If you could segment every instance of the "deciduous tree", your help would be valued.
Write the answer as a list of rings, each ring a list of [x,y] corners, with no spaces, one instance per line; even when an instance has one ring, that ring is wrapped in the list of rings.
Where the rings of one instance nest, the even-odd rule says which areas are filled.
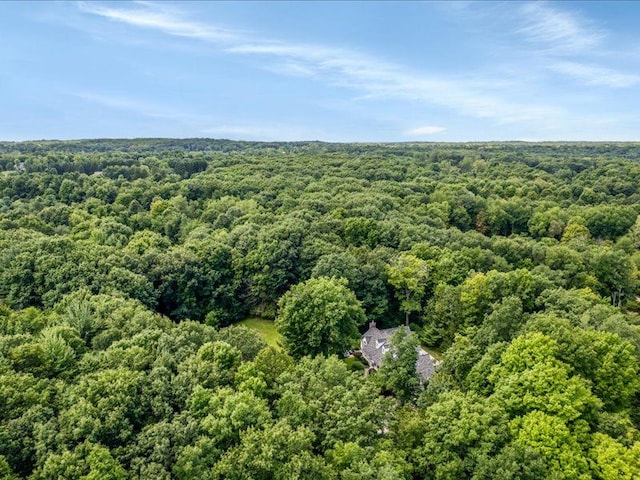
[[[295,286],[283,296],[279,302],[279,310],[276,322],[276,328],[284,336],[286,348],[292,356],[299,358],[306,355],[342,353],[349,349],[358,338],[358,326],[364,323],[365,315],[360,303],[348,288],[346,282],[333,278],[317,277]]]

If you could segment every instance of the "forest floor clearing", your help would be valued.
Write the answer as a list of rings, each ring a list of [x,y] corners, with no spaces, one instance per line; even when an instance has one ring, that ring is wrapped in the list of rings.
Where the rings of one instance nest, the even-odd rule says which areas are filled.
[[[256,331],[268,345],[282,351],[282,343],[283,337],[276,330],[274,321],[255,317],[251,317],[240,321],[237,325],[241,325]]]

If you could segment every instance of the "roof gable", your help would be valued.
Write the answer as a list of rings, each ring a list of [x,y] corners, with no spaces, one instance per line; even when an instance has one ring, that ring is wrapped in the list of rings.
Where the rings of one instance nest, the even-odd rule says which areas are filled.
[[[371,367],[376,368],[380,367],[386,354],[388,353],[391,347],[390,340],[391,336],[400,328],[409,328],[407,327],[397,327],[385,329],[379,329],[375,326],[375,322],[371,322],[370,327],[362,336],[360,345],[362,354]],[[439,362],[438,362],[427,352],[419,346],[416,348],[418,355],[416,365],[416,369],[423,382],[431,377],[435,372],[435,368]],[[412,334],[410,329],[408,333]]]

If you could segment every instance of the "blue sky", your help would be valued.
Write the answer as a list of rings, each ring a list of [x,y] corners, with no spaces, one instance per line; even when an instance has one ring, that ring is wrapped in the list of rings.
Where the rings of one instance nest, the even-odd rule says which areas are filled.
[[[1,2],[0,11],[0,140],[59,139],[109,137],[204,137],[255,140],[392,141],[579,140],[606,141],[640,141],[640,2],[446,2],[306,2],[139,2]]]

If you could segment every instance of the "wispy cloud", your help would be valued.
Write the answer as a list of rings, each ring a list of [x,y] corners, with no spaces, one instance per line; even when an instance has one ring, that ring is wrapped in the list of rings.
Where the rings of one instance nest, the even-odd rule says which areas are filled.
[[[169,120],[175,124],[189,127],[190,131],[196,132],[203,135],[212,135],[219,138],[228,138],[263,141],[270,141],[274,140],[289,141],[305,139],[314,140],[327,137],[327,132],[311,130],[299,125],[277,124],[223,124],[212,115],[202,115],[185,112],[179,109],[156,104],[138,99],[111,93],[100,93],[84,91],[67,93],[69,95],[108,109],[124,111],[131,115],[156,119]]]
[[[219,52],[236,55],[244,55],[263,60],[266,68],[282,74],[313,77],[331,85],[355,89],[364,97],[373,98],[377,97],[415,101],[452,109],[466,115],[493,120],[503,124],[542,119],[563,114],[561,107],[536,103],[519,102],[482,87],[475,76],[449,78],[411,71],[405,67],[348,49],[329,47],[323,45],[294,43],[263,38],[236,30],[211,26],[187,19],[180,11],[162,4],[148,3],[134,7],[108,7],[92,4],[81,4],[82,10],[87,13],[132,26],[156,30],[171,36],[195,39],[210,44]]]
[[[160,30],[170,35],[197,39],[215,42],[230,42],[238,39],[238,33],[228,29],[211,26],[180,18],[179,12],[166,5],[149,2],[137,2],[136,7],[116,8],[92,2],[78,2],[79,8],[86,13],[97,15],[111,20],[139,27]]]
[[[424,126],[411,129],[404,132],[404,136],[415,137],[419,137],[428,136],[444,132],[447,130],[446,128],[441,126],[430,125],[428,126]]]
[[[550,69],[573,78],[580,83],[593,86],[601,86],[613,88],[622,88],[634,86],[640,83],[640,76],[638,75],[620,72],[597,65],[577,63],[573,62],[558,62],[551,65]]]
[[[457,75],[420,71],[354,49],[290,41],[265,37],[243,30],[192,19],[175,4],[149,2],[140,4],[80,4],[81,11],[93,17],[133,28],[161,33],[168,39],[184,39],[170,43],[214,53],[250,59],[252,64],[280,75],[312,78],[327,85],[348,89],[354,92],[352,101],[363,103],[380,100],[409,102],[414,105],[424,105],[456,112],[463,117],[485,120],[493,127],[515,125],[528,131],[535,129],[548,135],[581,125],[581,132],[591,128],[601,128],[588,115],[576,113],[575,106],[583,101],[576,96],[559,98],[553,84],[571,78],[578,84],[609,88],[628,88],[640,84],[640,75],[611,68],[606,53],[610,38],[605,31],[589,19],[562,7],[540,2],[516,5],[493,25],[494,31],[510,31],[513,45],[504,46],[512,59],[494,66],[491,72],[471,71]],[[218,124],[211,118],[183,115],[184,122],[193,122],[204,133],[261,139],[282,138],[282,129],[259,125]],[[418,137],[443,133],[440,126],[428,125],[404,130],[405,137]],[[128,106],[151,116],[164,114],[164,110],[134,103]],[[299,137],[312,138],[314,132],[300,132]],[[117,99],[110,99],[112,108],[119,108]],[[526,53],[525,66],[518,60]],[[599,101],[592,94],[593,106]]]
[[[518,29],[518,33],[523,34],[529,41],[537,46],[542,47],[556,54],[569,54],[592,49],[600,45],[604,37],[603,33],[594,25],[576,14],[554,8],[546,3],[536,2],[523,5],[520,12],[523,26]]]
[[[612,51],[607,49],[607,32],[593,22],[577,13],[560,9],[545,2],[526,3],[521,7],[518,15],[521,26],[515,31],[527,40],[529,46],[533,46],[543,67],[550,71],[569,77],[579,84],[590,86],[610,88],[625,88],[640,84],[640,76],[635,73],[629,73],[608,67],[606,64],[611,61]],[[619,56],[623,53],[618,50],[612,55]]]
[[[224,134],[205,127],[217,121],[210,115],[196,113],[177,107],[164,104],[158,104],[150,101],[110,92],[80,91],[78,92],[66,92],[66,95],[80,99],[85,102],[98,106],[104,109],[125,112],[129,118],[145,118],[151,123],[157,120],[170,125],[172,129],[182,130],[204,135],[213,134]],[[272,137],[268,136],[259,136],[251,137],[259,140]]]
[[[109,94],[84,91],[78,92],[71,92],[67,94],[81,99],[87,102],[111,109],[121,110],[136,114],[144,117],[168,119],[181,120],[199,120],[195,116],[170,107],[157,105],[142,100],[116,94]]]

